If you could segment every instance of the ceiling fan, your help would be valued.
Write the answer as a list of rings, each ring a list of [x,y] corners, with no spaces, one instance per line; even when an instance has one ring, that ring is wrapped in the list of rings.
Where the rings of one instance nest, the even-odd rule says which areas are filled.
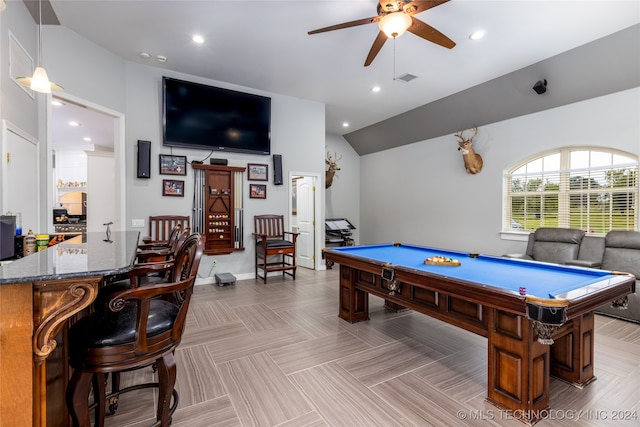
[[[369,66],[375,58],[388,38],[396,38],[408,31],[424,39],[449,49],[455,47],[455,42],[434,28],[413,16],[419,13],[447,2],[450,0],[434,1],[389,0],[380,0],[377,9],[378,16],[356,20],[314,30],[307,33],[310,35],[378,22],[380,30],[373,44],[363,66]]]

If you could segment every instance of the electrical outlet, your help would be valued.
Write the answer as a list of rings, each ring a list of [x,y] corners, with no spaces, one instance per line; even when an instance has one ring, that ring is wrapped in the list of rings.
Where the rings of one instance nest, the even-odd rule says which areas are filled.
[[[143,219],[132,219],[132,228],[144,228],[145,226],[145,220]]]

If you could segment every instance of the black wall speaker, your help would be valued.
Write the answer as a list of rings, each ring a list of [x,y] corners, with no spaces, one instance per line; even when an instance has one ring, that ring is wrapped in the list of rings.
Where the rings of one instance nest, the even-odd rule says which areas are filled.
[[[282,185],[283,183],[282,170],[282,155],[276,154],[273,155],[274,175],[274,185]]]
[[[546,92],[547,88],[547,80],[545,79],[546,80],[541,80],[535,83],[534,87],[533,85],[533,89],[538,95],[543,94]]]
[[[228,165],[228,161],[227,159],[215,158],[210,158],[210,164],[213,165],[221,165],[225,166]]]
[[[137,167],[137,178],[150,178],[150,172],[151,150],[151,142],[149,141],[138,140]]]

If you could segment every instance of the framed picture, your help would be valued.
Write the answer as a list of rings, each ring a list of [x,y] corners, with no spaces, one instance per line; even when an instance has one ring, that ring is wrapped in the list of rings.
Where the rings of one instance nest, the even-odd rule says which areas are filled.
[[[184,197],[184,181],[176,180],[163,180],[163,196],[167,196]]]
[[[250,198],[262,199],[266,199],[266,187],[268,187],[264,184],[250,184]]]
[[[248,172],[248,180],[257,181],[268,181],[268,165],[264,164],[247,164]]]
[[[160,174],[165,175],[181,175],[186,176],[187,172],[187,160],[186,156],[181,156],[167,155],[159,154],[160,163],[159,168]]]

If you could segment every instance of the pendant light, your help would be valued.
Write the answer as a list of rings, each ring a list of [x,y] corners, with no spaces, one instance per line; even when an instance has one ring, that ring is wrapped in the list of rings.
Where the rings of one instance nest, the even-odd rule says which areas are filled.
[[[63,88],[57,84],[49,81],[46,71],[42,66],[42,42],[41,38],[42,16],[42,12],[41,8],[42,4],[42,0],[38,0],[39,11],[38,26],[38,65],[35,69],[32,77],[16,77],[17,82],[37,92],[44,93],[51,93],[52,91],[59,92],[63,91]]]

